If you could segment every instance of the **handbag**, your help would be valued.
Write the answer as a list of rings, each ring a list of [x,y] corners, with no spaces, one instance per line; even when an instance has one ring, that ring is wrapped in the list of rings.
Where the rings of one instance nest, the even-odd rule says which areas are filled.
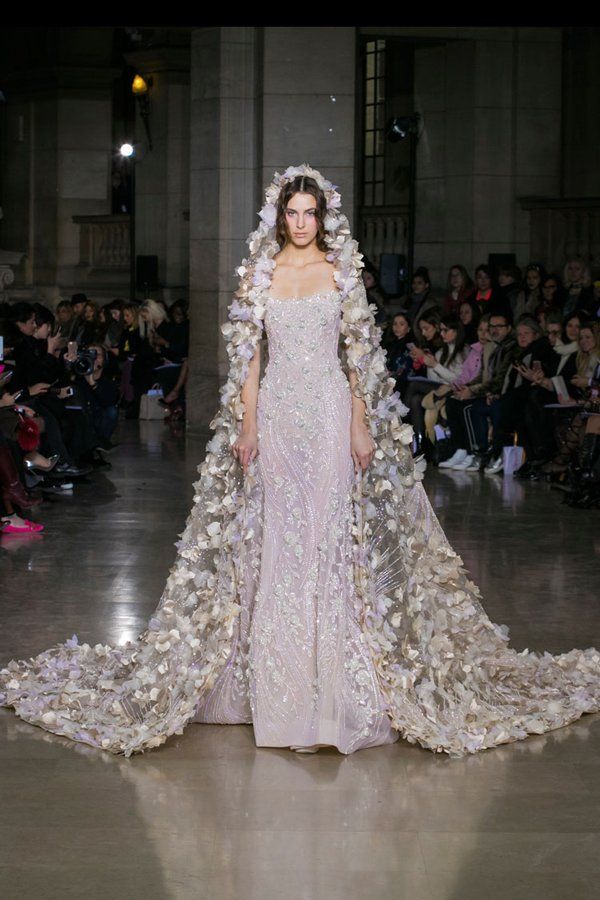
[[[514,444],[510,446],[505,446],[502,453],[503,471],[505,475],[511,475],[520,468],[524,460],[524,448],[518,445],[518,436],[515,432]]]
[[[39,447],[40,437],[40,430],[38,425],[32,417],[25,416],[20,413],[18,415],[18,422],[16,435],[17,441],[21,449],[25,452],[29,452],[35,450]]]
[[[141,394],[140,403],[139,420],[163,420],[168,410],[160,402],[163,395],[162,390],[157,383],[147,393]]]

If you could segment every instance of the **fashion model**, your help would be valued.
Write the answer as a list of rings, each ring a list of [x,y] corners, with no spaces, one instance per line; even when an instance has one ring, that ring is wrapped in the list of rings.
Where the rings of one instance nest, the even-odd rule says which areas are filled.
[[[119,647],[80,645],[75,637],[28,660],[13,661],[0,672],[0,701],[26,720],[57,734],[126,756],[158,746],[190,722],[252,723],[257,745],[313,752],[328,745],[345,753],[402,739],[456,757],[560,727],[600,708],[600,654],[593,648],[555,655],[510,649],[507,628],[491,622],[480,603],[480,596],[448,542],[427,499],[411,455],[412,429],[400,421],[405,410],[387,372],[380,337],[361,279],[362,260],[335,187],[307,165],[289,168],[269,185],[258,229],[249,238],[250,255],[239,268],[240,284],[223,327],[231,366],[195,487],[194,501],[159,606],[138,640]],[[267,336],[269,361],[261,381],[261,339]]]

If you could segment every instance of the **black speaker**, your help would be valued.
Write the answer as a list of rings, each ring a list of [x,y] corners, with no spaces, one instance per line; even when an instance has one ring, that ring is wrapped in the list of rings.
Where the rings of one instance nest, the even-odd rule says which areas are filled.
[[[406,258],[403,254],[385,253],[380,254],[380,265],[379,269],[380,275],[379,281],[382,288],[386,294],[393,296],[399,295],[405,291],[406,273]]]
[[[136,257],[136,289],[142,291],[147,292],[156,288],[159,286],[158,275],[158,255],[140,255]]]

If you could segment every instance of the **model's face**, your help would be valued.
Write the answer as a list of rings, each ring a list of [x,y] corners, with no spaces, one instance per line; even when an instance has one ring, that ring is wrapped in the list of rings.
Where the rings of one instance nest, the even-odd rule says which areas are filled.
[[[415,294],[421,294],[426,291],[428,286],[426,281],[420,276],[417,276],[412,279],[412,292]]]
[[[489,338],[489,326],[487,321],[480,321],[477,330],[477,336],[480,343],[484,343],[488,342]]]
[[[517,328],[517,342],[520,348],[527,348],[537,337],[536,332],[528,326],[524,325],[519,325]]]
[[[463,287],[463,277],[461,271],[457,268],[453,267],[450,272],[450,284],[452,289],[459,290]]]
[[[550,343],[553,347],[557,346],[560,341],[561,335],[561,328],[559,324],[555,323],[550,323],[546,328],[546,334]]]
[[[71,319],[73,315],[73,310],[69,307],[62,307],[56,310],[56,316],[60,324],[64,324],[68,323]]]
[[[133,314],[131,310],[124,310],[123,313],[123,319],[125,323],[128,327],[132,325],[134,320]]]
[[[473,317],[473,310],[469,304],[461,304],[459,311],[459,315],[461,322],[465,325],[471,324]]]
[[[487,273],[481,270],[476,273],[476,282],[477,286],[480,291],[484,292],[490,289],[491,285],[491,280]]]
[[[514,284],[514,279],[511,275],[507,273],[501,272],[498,277],[498,282],[500,286],[505,287]]]
[[[17,326],[20,332],[24,335],[29,336],[33,336],[36,329],[35,317],[32,313],[32,316],[27,320],[23,322],[17,322]]]
[[[449,327],[442,323],[440,327],[440,332],[442,339],[445,343],[453,343],[456,341],[457,333],[456,329]]]
[[[423,320],[420,320],[419,325],[422,334],[426,341],[430,341],[434,338],[437,332],[437,328],[434,324],[427,322]]]
[[[392,328],[394,334],[398,339],[402,339],[409,333],[410,327],[408,322],[405,317],[401,315],[395,316],[393,321]]]
[[[44,323],[35,327],[34,333],[34,337],[39,340],[47,340],[50,334],[51,330],[51,323]]]
[[[579,319],[575,317],[570,319],[566,324],[565,329],[567,337],[570,342],[577,341],[579,337],[580,329],[580,323]]]
[[[595,347],[594,335],[591,329],[586,327],[581,327],[579,335],[579,345],[581,350],[585,352],[591,352]]]
[[[288,202],[285,212],[285,219],[290,240],[296,247],[306,247],[315,241],[318,233],[317,208],[315,199],[311,194],[296,193]]]
[[[539,287],[541,280],[540,274],[537,270],[531,269],[527,271],[526,280],[527,286],[529,290],[534,290]]]

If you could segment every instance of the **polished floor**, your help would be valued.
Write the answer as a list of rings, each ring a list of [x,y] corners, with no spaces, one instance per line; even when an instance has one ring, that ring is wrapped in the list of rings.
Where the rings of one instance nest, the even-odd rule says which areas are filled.
[[[126,760],[45,733],[4,710],[0,712],[0,897],[6,900],[65,898],[244,900],[473,900],[560,900],[598,897],[600,873],[600,715],[588,716],[559,731],[456,760],[404,743],[360,751],[347,758],[330,749],[309,757],[283,749],[256,749],[251,726],[192,726],[157,750]],[[32,537],[0,537],[1,605],[0,661],[28,656],[76,633],[82,642],[117,642],[137,635],[154,609],[175,554],[173,544],[183,527],[205,441],[198,438],[174,438],[161,423],[122,422],[112,468],[38,511],[47,532]],[[575,647],[600,646],[600,513],[570,510],[548,486],[493,477],[433,471],[425,484],[443,525],[484,594],[486,608],[495,621],[509,625],[515,647],[560,652]]]

